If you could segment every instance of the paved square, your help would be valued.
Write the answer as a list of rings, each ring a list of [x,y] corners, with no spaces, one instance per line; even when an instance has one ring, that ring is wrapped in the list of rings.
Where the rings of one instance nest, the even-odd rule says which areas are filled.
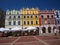
[[[13,37],[0,37],[0,45],[60,45],[60,35],[56,36],[25,36]]]

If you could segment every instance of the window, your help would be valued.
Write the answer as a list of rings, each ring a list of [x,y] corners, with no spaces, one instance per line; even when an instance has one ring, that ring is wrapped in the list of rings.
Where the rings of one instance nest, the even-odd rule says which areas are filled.
[[[53,18],[53,14],[51,17]]]
[[[58,19],[58,23],[59,25],[59,21]]]
[[[29,18],[29,16],[26,17]]]
[[[31,17],[32,19],[32,16]]]
[[[54,24],[54,19],[52,19],[52,24]]]
[[[13,25],[16,25],[16,21],[15,22],[14,20]]]
[[[50,24],[50,19],[48,19],[48,24]]]
[[[20,16],[17,17],[20,18]]]
[[[11,22],[9,22],[9,25],[11,25]]]
[[[26,16],[23,17],[26,18]]]
[[[36,21],[36,24],[38,24],[38,21]]]
[[[11,16],[9,16],[9,19],[11,19]]]
[[[12,17],[15,19],[16,17],[17,16]]]
[[[57,18],[59,18],[59,15],[57,15]]]
[[[40,17],[43,18],[43,15]]]
[[[58,15],[58,12],[56,12],[56,15]]]
[[[49,15],[47,15],[47,18],[49,18]]]
[[[31,21],[31,24],[33,24],[33,21]]]
[[[20,21],[18,21],[18,25],[20,25]]]
[[[24,25],[26,25],[26,21],[24,21]]]
[[[37,18],[37,16],[34,17]]]
[[[27,21],[27,24],[29,24],[29,21]]]
[[[42,19],[42,24],[44,24],[44,19]]]

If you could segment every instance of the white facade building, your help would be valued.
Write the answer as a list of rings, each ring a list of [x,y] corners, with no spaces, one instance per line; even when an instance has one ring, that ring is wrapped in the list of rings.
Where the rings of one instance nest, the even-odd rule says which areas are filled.
[[[7,10],[6,13],[5,24],[5,28],[11,28],[9,29],[16,27],[22,27],[22,20],[21,9],[20,11],[16,10]]]

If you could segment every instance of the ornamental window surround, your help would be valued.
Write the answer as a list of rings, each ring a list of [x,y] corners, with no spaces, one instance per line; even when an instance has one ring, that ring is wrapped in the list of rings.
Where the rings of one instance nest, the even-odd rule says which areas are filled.
[[[29,18],[29,16],[26,17]]]
[[[29,25],[29,21],[27,21],[28,26]]]
[[[38,21],[36,21],[36,24],[38,24]]]
[[[47,18],[49,18],[49,15],[47,15]]]
[[[34,17],[37,18],[37,16]]]
[[[17,16],[12,17],[15,19],[16,17]]]
[[[16,21],[13,21],[13,25],[16,25]]]
[[[50,24],[50,19],[48,19],[48,24]]]
[[[11,25],[11,21],[9,21],[9,25]]]
[[[20,18],[20,16],[17,17]]]
[[[52,14],[51,17],[52,18],[54,18]]]
[[[24,21],[24,25],[26,25],[26,21]]]
[[[31,19],[33,17],[31,14]]]
[[[26,16],[23,17],[26,18]]]
[[[44,18],[43,14],[42,16],[41,14],[41,18]]]
[[[31,24],[33,24],[33,21],[31,21]]]
[[[20,21],[18,21],[18,25],[20,25]]]
[[[11,16],[9,16],[9,19],[11,19]]]

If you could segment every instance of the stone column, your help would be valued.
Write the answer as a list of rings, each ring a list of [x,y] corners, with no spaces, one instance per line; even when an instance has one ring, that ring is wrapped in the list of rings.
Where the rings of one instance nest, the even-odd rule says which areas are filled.
[[[39,27],[39,35],[43,33],[42,31],[42,27]]]
[[[48,33],[48,27],[46,27],[46,33]]]

